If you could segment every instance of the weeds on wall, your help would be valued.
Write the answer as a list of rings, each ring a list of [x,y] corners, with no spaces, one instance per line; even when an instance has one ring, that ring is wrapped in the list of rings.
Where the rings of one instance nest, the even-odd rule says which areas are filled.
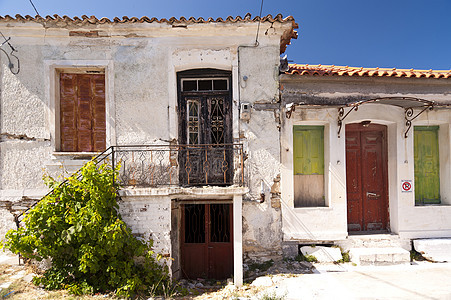
[[[158,263],[162,257],[152,251],[152,240],[142,241],[134,237],[118,212],[117,195],[117,186],[111,178],[117,178],[118,169],[114,170],[107,164],[96,166],[94,162],[90,162],[81,169],[82,176],[78,178],[74,176],[69,177],[67,184],[61,184],[50,177],[43,178],[47,185],[54,190],[33,208],[24,219],[24,226],[16,230],[10,230],[0,246],[26,258],[40,260],[50,258],[53,264],[42,276],[34,278],[33,282],[50,290],[59,289],[66,289],[71,293],[76,295],[103,292],[113,292],[120,296],[130,297],[141,294],[162,294],[166,292],[163,287],[170,286],[167,265]]]

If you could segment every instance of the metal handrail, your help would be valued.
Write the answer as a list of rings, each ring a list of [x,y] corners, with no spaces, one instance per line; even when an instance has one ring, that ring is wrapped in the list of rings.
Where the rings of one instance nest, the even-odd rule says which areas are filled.
[[[58,188],[62,186],[68,182],[68,179],[65,179],[65,180],[59,183],[58,186],[49,191],[48,193],[31,205],[25,210],[23,211],[19,214],[14,216],[16,227],[19,228],[20,226],[20,222],[21,222],[20,218],[25,215],[28,211],[34,207],[41,201],[54,192],[56,188]],[[105,154],[109,150],[113,151],[114,146],[110,146],[102,152],[94,157],[93,159],[92,157],[92,161],[96,161],[96,165],[104,161],[111,153],[105,156],[101,159],[97,161],[98,158]],[[69,177],[71,177],[75,175],[80,172],[81,168],[80,168]],[[77,175],[77,179],[81,179],[81,174]]]
[[[169,183],[146,182],[147,186],[170,185],[214,185],[219,184],[224,185],[237,184],[241,186],[244,182],[244,153],[242,144],[205,144],[191,145],[175,144],[157,145],[153,144],[151,145],[129,145],[111,146],[91,159],[97,165],[101,163],[111,156],[111,162],[113,170],[120,162],[122,165],[121,173],[119,173],[119,179],[124,187],[134,182],[124,182],[124,174],[128,169],[127,162],[124,158],[124,153],[130,152],[133,158],[135,153],[144,152],[156,153],[160,153],[160,165],[152,164],[153,155],[150,161],[140,160],[142,171],[145,172],[144,166],[148,167],[149,173],[140,175],[153,176],[153,172],[160,166],[162,172],[169,172],[169,177],[173,175],[177,180],[172,181],[172,176]],[[69,179],[65,179],[45,195],[19,214],[14,217],[17,228],[20,227],[21,218],[31,209],[57,189],[67,183]],[[202,166],[200,173],[203,173],[202,180],[190,180],[193,164],[193,157],[196,150],[202,151],[203,158],[198,155],[197,164]],[[208,177],[211,176],[211,164],[215,164],[221,163],[220,169],[223,173],[223,181],[208,181]],[[222,161],[217,159],[219,155],[214,156],[215,151],[222,151],[223,152]],[[180,175],[180,163],[184,163],[183,167],[187,176]],[[178,155],[179,151],[186,151],[188,159]],[[80,169],[75,172],[70,176],[77,175],[77,179],[81,178]],[[209,155],[214,157],[211,158],[212,162],[207,159]],[[173,152],[177,152],[177,156],[171,156]],[[112,180],[116,183],[116,177]],[[167,152],[167,157],[163,155]],[[239,173],[234,171],[239,169]]]

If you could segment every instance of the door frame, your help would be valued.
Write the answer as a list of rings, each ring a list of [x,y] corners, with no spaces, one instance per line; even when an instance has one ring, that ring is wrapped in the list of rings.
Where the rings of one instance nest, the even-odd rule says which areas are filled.
[[[211,228],[208,223],[211,223],[211,219],[206,219],[210,217],[210,213],[209,209],[210,205],[219,204],[225,204],[229,205],[229,213],[228,217],[229,221],[229,233],[230,235],[228,244],[230,244],[230,255],[231,265],[232,269],[230,275],[232,278],[235,274],[236,262],[235,255],[235,242],[234,205],[234,201],[226,200],[209,200],[204,199],[200,200],[194,200],[182,201],[180,206],[181,210],[181,214],[179,231],[180,237],[179,249],[180,257],[180,265],[181,275],[184,279],[186,275],[183,268],[185,267],[183,246],[185,243],[185,205],[193,204],[200,205],[204,205],[205,209],[204,211],[205,241],[201,247],[205,247],[205,262],[208,269],[210,268],[212,261],[210,250],[209,244],[212,243],[214,247],[215,242],[209,241]],[[223,278],[213,278],[216,279],[225,279]],[[207,279],[210,279],[208,275],[207,273]],[[222,244],[219,241],[218,244]],[[210,273],[210,270],[206,271]]]
[[[188,144],[187,129],[187,123],[186,119],[187,115],[184,98],[190,96],[202,98],[204,102],[206,98],[216,95],[221,95],[226,97],[227,104],[225,104],[228,110],[223,113],[230,116],[224,120],[224,144],[229,144],[233,142],[233,96],[232,73],[231,71],[207,68],[201,69],[193,69],[177,72],[177,102],[178,142],[182,144]],[[182,92],[182,80],[187,79],[214,79],[216,78],[227,78],[228,82],[227,91],[188,91]],[[201,128],[200,130],[208,128],[208,124],[205,124],[206,120],[201,116],[200,124]],[[200,139],[200,144],[210,144],[205,142],[205,137]],[[201,114],[207,112],[204,107],[200,111]]]
[[[371,123],[364,126],[362,121],[362,123],[351,123],[345,125],[345,156],[347,156],[346,134],[348,130],[353,131],[365,132],[376,131],[381,131],[383,136],[382,139],[382,160],[383,186],[384,200],[382,204],[383,206],[383,223],[384,229],[380,230],[369,231],[365,230],[359,231],[350,231],[347,228],[348,234],[359,234],[363,233],[368,234],[375,234],[383,232],[390,232],[390,228],[389,191],[388,158],[388,126],[384,124]],[[348,216],[347,212],[348,204],[348,197],[347,186],[348,178],[346,178],[346,223],[348,226]],[[362,187],[360,198],[361,204],[363,204],[363,189]],[[348,162],[346,159],[345,174],[347,174]],[[362,177],[362,172],[360,172],[360,176]],[[364,219],[364,211],[362,217]],[[361,140],[360,145],[361,147]]]

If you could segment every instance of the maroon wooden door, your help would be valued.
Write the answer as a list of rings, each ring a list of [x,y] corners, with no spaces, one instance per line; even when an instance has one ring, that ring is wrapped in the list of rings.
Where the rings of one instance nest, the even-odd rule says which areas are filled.
[[[347,203],[348,231],[364,231],[387,230],[388,226],[387,157],[387,144],[386,139],[387,133],[386,126],[382,125],[370,124],[368,127],[361,124],[351,124],[346,126],[346,157]]]
[[[181,255],[182,271],[183,277],[191,279],[201,278],[224,279],[231,277],[233,270],[233,249],[232,208],[232,204],[217,203],[219,204],[186,204],[182,206]]]

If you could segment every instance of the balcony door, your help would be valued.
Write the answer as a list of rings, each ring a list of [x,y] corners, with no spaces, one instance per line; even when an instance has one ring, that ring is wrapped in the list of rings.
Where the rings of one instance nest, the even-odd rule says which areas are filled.
[[[179,128],[179,142],[181,146],[179,158],[180,169],[179,174],[180,183],[186,185],[226,185],[232,181],[233,167],[232,160],[233,156],[232,137],[232,115],[231,72],[211,69],[198,69],[178,72],[178,106]]]

